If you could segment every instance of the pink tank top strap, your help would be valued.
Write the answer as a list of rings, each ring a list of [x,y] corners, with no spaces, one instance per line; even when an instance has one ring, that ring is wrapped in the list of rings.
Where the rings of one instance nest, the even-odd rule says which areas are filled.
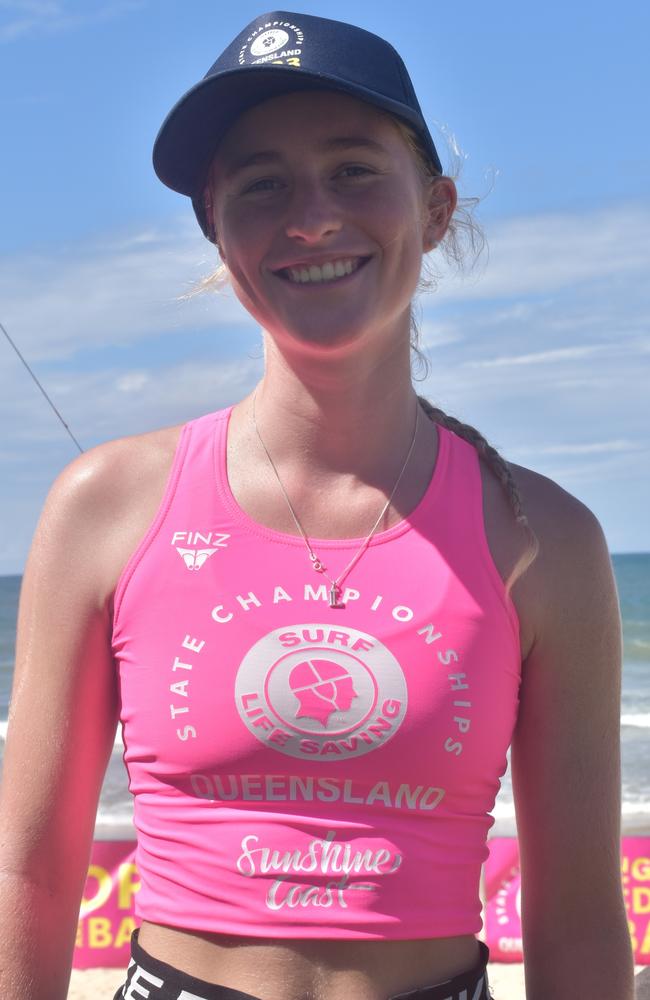
[[[447,444],[444,454],[444,497],[436,504],[435,515],[441,530],[435,534],[458,571],[465,579],[486,578],[505,608],[517,645],[519,641],[519,622],[517,612],[494,560],[488,539],[485,522],[484,499],[481,465],[479,454],[473,445],[450,430],[438,426],[439,439]]]
[[[191,535],[201,535],[193,525],[182,524],[184,511],[191,511],[192,521],[206,526],[215,517],[215,459],[225,442],[228,419],[230,408],[202,416],[185,424],[182,429],[163,496],[156,515],[143,539],[129,559],[118,581],[113,600],[114,611],[113,618],[115,626],[119,618],[125,592],[138,566],[167,521],[174,521],[179,549]]]

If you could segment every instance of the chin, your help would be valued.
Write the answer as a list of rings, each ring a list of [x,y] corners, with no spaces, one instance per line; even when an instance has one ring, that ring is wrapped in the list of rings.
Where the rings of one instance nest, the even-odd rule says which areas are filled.
[[[317,353],[325,353],[348,347],[365,339],[363,328],[343,328],[334,329],[332,325],[296,325],[288,323],[279,324],[261,321],[264,336],[274,343],[281,352],[294,352],[300,349]]]
[[[312,353],[325,356],[348,350],[355,345],[361,346],[366,342],[362,331],[356,330],[334,331],[330,328],[326,330],[320,329],[285,331],[283,338],[285,344],[288,340],[294,347],[299,347]]]

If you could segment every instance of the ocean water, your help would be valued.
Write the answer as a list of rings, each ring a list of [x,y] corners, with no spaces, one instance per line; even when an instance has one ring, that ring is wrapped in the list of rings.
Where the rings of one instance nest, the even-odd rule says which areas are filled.
[[[624,640],[624,656],[621,715],[623,830],[629,833],[650,833],[650,553],[612,555],[622,613]],[[98,815],[97,836],[129,836],[132,818],[132,809],[122,757],[122,747],[118,734],[102,790]],[[16,613],[21,577],[0,577],[0,767],[6,737],[8,708],[14,659]],[[513,795],[508,771],[502,780],[502,786],[495,805],[493,834],[509,835],[515,833]]]

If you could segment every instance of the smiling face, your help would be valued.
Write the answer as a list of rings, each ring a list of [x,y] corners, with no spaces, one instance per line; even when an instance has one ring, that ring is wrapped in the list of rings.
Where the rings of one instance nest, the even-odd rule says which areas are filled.
[[[348,345],[408,338],[411,300],[420,272],[422,254],[441,234],[433,231],[427,191],[406,142],[388,119],[372,106],[346,95],[329,92],[298,92],[266,101],[242,115],[222,140],[210,175],[215,228],[235,292],[242,303],[281,347],[315,351],[349,349]],[[447,215],[437,226],[446,229]]]

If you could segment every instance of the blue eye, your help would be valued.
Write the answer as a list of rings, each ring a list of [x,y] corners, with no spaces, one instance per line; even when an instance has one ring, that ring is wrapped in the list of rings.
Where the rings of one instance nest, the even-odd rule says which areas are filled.
[[[369,168],[359,165],[350,165],[342,168],[341,173],[353,177],[357,177],[373,173]]]
[[[280,182],[276,179],[272,178],[262,178],[255,181],[245,188],[244,193],[254,193],[258,191],[269,191],[275,189],[272,187]]]

